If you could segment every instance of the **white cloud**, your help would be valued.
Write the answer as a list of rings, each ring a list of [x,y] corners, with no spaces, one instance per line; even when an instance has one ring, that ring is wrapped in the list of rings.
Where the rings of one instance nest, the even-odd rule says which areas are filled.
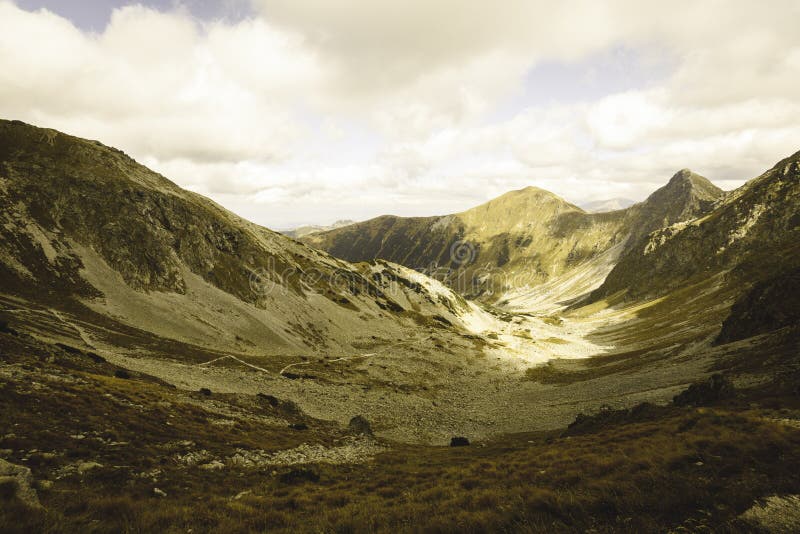
[[[576,202],[607,197],[642,198],[679,168],[688,167],[732,187],[800,148],[800,36],[795,30],[800,4],[790,0],[769,3],[677,0],[673,2],[510,0],[501,4],[418,0],[252,0],[261,15],[240,21],[200,23],[185,11],[161,12],[137,5],[116,10],[108,27],[98,34],[83,33],[65,19],[44,11],[28,12],[0,0],[0,114],[115,144],[167,176],[262,223],[277,227],[393,213],[416,215],[462,210],[507,190],[534,183]],[[642,86],[580,102],[538,102],[518,98],[534,80],[525,78],[539,62],[577,62],[619,46],[658,58],[668,57],[672,70]],[[574,82],[624,74],[592,67]],[[511,102],[511,110],[498,120],[494,112]]]

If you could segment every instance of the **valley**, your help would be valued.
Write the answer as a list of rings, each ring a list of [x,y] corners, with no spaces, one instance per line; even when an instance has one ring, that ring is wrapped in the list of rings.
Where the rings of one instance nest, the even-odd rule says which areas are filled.
[[[29,466],[47,513],[17,511],[33,528],[54,531],[59,521],[134,531],[166,525],[206,529],[329,530],[351,522],[352,530],[393,530],[429,515],[433,501],[443,503],[452,521],[467,500],[471,511],[459,521],[475,532],[501,521],[509,528],[569,530],[626,525],[632,532],[659,524],[741,525],[743,513],[770,492],[800,492],[800,480],[785,468],[797,460],[800,412],[796,385],[800,370],[800,342],[795,303],[779,292],[796,277],[799,238],[800,152],[735,191],[725,192],[687,169],[678,172],[642,203],[606,213],[589,213],[539,188],[515,191],[461,214],[413,219],[386,217],[292,239],[244,220],[202,196],[184,190],[114,148],[58,132],[47,138],[39,128],[16,121],[0,121],[0,337],[3,414],[0,448],[7,463]],[[702,389],[719,375],[736,395],[705,398],[688,406],[679,400],[690,385]],[[697,489],[659,504],[644,495],[653,480]],[[741,493],[715,495],[728,478],[747,487]],[[729,465],[737,453],[753,459],[751,471]],[[195,518],[190,511],[197,500],[210,498],[210,508]],[[765,441],[741,444],[735,436],[758,431]],[[370,519],[371,511],[392,501],[395,512]],[[471,444],[462,454],[447,446],[459,436]],[[313,511],[315,497],[331,504],[326,515]],[[667,447],[675,431],[688,433],[681,445]],[[606,490],[612,486],[627,489],[612,500]],[[151,511],[143,512],[136,499],[145,499]],[[514,473],[505,485],[499,472]],[[510,507],[501,518],[491,510]],[[594,472],[593,482],[577,481]]]

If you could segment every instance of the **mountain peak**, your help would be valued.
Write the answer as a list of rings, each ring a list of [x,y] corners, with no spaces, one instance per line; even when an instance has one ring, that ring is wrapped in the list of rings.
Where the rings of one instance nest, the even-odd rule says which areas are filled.
[[[689,168],[684,168],[673,175],[666,185],[656,191],[647,198],[646,203],[650,204],[655,203],[661,204],[665,203],[672,203],[676,200],[682,202],[689,202],[693,200],[700,201],[713,201],[723,195],[724,191],[716,186],[708,179],[700,175],[693,172]]]
[[[638,226],[632,233],[630,242],[635,242],[655,230],[680,222],[702,216],[712,208],[716,200],[723,195],[724,191],[716,186],[706,178],[687,169],[682,169],[673,175],[667,184],[655,191],[643,202],[631,208],[640,215]]]
[[[701,176],[694,173],[689,168],[683,168],[673,175],[669,182],[670,183],[676,182],[691,181],[693,177],[703,178]]]

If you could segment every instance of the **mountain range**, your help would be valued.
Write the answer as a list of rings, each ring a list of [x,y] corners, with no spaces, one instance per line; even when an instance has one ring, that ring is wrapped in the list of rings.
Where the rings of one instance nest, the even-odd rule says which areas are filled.
[[[407,218],[388,216],[291,237],[246,221],[203,196],[185,190],[111,146],[16,121],[1,120],[0,135],[0,394],[7,409],[0,416],[10,432],[0,433],[1,468],[28,485],[33,472],[45,499],[75,526],[104,511],[118,519],[141,505],[127,501],[130,488],[171,520],[136,524],[142,531],[185,521],[199,498],[213,494],[206,526],[231,529],[229,510],[259,518],[267,498],[299,516],[274,519],[289,531],[313,515],[327,530],[345,522],[353,496],[369,494],[376,510],[444,504],[450,494],[478,510],[499,510],[500,498],[479,490],[492,472],[523,470],[525,488],[535,479],[552,494],[518,505],[562,530],[590,529],[613,497],[616,509],[602,520],[616,524],[630,514],[633,531],[668,522],[677,528],[699,504],[731,522],[768,491],[800,485],[783,463],[793,461],[800,438],[773,422],[793,408],[800,363],[800,254],[800,151],[728,193],[689,169],[678,171],[644,201],[611,211],[589,212],[535,186],[513,191],[457,215]],[[669,521],[636,504],[656,481],[701,489],[669,502]],[[596,483],[626,491],[585,488],[580,510],[555,496],[589,472]],[[343,514],[323,521],[303,500],[306,491],[327,495],[327,514]],[[73,496],[85,494],[87,515],[71,516]],[[739,480],[736,496],[721,495],[716,481]],[[760,442],[738,439],[744,428],[769,436]],[[482,444],[462,456],[440,446]]]
[[[598,272],[594,284],[599,284],[620,255],[652,231],[704,215],[724,193],[703,177],[684,169],[673,176],[668,183],[642,202],[621,210],[602,213],[589,213],[549,192],[533,187],[511,192],[465,212],[445,216],[408,218],[385,216],[301,238],[307,243],[349,261],[368,261],[381,258],[429,273],[439,270],[456,271],[458,275],[442,278],[463,294],[490,302],[503,301],[512,293],[535,287],[579,269],[591,267]]]

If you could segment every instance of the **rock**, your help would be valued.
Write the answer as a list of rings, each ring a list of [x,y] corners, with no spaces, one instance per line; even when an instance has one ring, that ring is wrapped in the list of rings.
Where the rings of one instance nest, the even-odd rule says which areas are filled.
[[[456,447],[469,446],[470,444],[469,440],[465,437],[454,437],[452,438],[451,439],[450,446],[452,447]]]
[[[13,487],[13,495],[27,506],[34,508],[41,508],[37,493],[33,488],[34,480],[29,468],[12,464],[0,459],[0,485],[8,485]]]
[[[104,466],[100,463],[94,462],[80,462],[76,468],[78,473],[82,475],[94,469],[101,468]]]
[[[127,370],[123,369],[119,369],[115,371],[114,375],[116,378],[125,379],[129,379],[132,377],[131,376]]]
[[[167,496],[166,492],[163,491],[156,487],[157,488],[153,488],[153,493],[155,496],[162,497],[167,497]]]
[[[258,393],[256,397],[266,400],[269,404],[270,406],[274,407],[278,406],[279,402],[278,398],[272,395],[262,393]]]
[[[250,494],[253,492],[250,490],[246,490],[239,493],[231,499],[234,500],[239,500],[245,496]]]
[[[199,393],[206,396],[211,396],[212,394],[211,390],[208,388],[200,388]]]
[[[374,436],[369,421],[363,417],[358,415],[350,419],[348,426],[349,430],[354,433],[364,435],[371,437]]]
[[[733,396],[735,392],[733,386],[728,379],[721,374],[714,374],[706,381],[702,383],[693,384],[686,390],[674,397],[673,402],[676,406],[703,406]]]
[[[316,470],[307,468],[296,468],[280,475],[279,479],[282,483],[289,484],[295,484],[305,482],[319,482],[320,477]]]
[[[199,468],[206,470],[221,470],[225,468],[225,464],[218,460],[213,460],[213,461],[200,465],[199,464]]]
[[[308,429],[308,426],[304,423],[295,423],[288,425],[288,427],[294,430],[303,431]]]

